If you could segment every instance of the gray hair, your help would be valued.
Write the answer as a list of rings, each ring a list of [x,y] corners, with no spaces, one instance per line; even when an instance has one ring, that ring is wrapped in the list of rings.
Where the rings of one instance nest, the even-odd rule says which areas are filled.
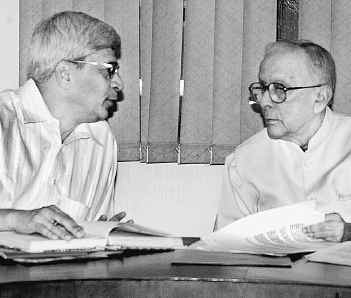
[[[120,55],[120,37],[112,26],[100,20],[82,12],[69,11],[65,11],[56,14],[42,21],[35,27],[32,35],[27,72],[27,77],[32,79],[39,84],[48,80],[54,72],[58,63],[64,59],[80,59],[99,50],[111,48],[115,53],[117,59]]]
[[[331,54],[326,49],[319,45],[308,40],[297,40],[293,41],[287,40],[282,40],[268,44],[265,51],[265,55],[268,55],[272,52],[280,49],[283,50],[292,50],[290,51],[302,50],[306,55],[311,62],[312,68],[314,71],[323,81],[322,83],[326,83],[330,88],[332,92],[331,100],[332,100],[335,92],[336,82],[336,69],[334,60]]]

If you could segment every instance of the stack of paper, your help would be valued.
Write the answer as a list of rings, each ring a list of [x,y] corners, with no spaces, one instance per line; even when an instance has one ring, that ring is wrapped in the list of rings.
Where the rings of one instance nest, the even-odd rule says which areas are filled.
[[[107,221],[97,221],[93,222],[81,222],[80,225],[84,228],[86,235],[84,238],[68,240],[54,240],[48,239],[37,234],[28,235],[20,234],[10,231],[0,232],[0,245],[11,248],[15,248],[27,252],[36,253],[52,251],[82,250],[126,249],[130,248],[147,249],[174,249],[183,247],[183,242],[181,237],[173,237],[162,232],[154,230],[132,223],[123,223]]]
[[[301,203],[268,210],[247,216],[207,236],[203,237],[201,242],[197,243],[192,247],[207,250],[216,251],[241,252],[257,254],[278,255],[284,255],[302,252],[309,252],[334,245],[336,243],[309,238],[303,232],[304,225],[305,226],[324,221],[324,213],[315,210],[315,201],[306,201]]]

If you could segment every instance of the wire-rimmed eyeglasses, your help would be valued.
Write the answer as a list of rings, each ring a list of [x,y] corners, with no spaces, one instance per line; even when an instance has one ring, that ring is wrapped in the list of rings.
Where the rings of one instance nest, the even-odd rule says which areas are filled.
[[[249,101],[250,104],[258,103],[262,100],[264,93],[268,90],[271,100],[275,103],[283,103],[286,99],[287,97],[286,92],[292,90],[304,89],[320,87],[324,85],[326,85],[326,83],[309,86],[290,87],[286,87],[282,84],[280,83],[274,82],[267,84],[267,85],[261,82],[254,82],[249,85],[250,96]]]
[[[119,65],[117,61],[105,63],[105,62],[88,61],[82,60],[74,60],[66,59],[64,60],[73,63],[79,63],[88,64],[96,66],[100,66],[107,70],[108,76],[110,80],[111,80],[116,73],[118,73],[119,67]]]

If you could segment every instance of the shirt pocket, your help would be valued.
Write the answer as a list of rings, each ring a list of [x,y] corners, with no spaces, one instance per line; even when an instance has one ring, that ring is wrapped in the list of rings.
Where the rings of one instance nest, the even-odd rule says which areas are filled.
[[[69,215],[76,221],[81,221],[85,220],[89,210],[88,206],[80,202],[64,196],[60,196],[59,201],[58,199],[57,205],[61,210]]]

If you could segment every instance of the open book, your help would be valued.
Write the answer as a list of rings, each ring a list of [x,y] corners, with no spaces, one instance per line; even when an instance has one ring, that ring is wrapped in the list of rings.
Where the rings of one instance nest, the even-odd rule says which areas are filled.
[[[243,252],[256,254],[279,255],[284,255],[302,252],[310,252],[336,244],[334,243],[307,237],[303,232],[303,227],[309,225],[324,221],[324,213],[317,211],[315,207],[315,201],[306,201],[304,202],[282,207],[272,209],[253,214],[238,220],[221,229],[202,238],[200,242],[193,244],[193,248],[196,248],[215,251]]]
[[[151,229],[132,223],[122,223],[110,221],[96,221],[92,222],[84,222],[78,223],[84,228],[86,235],[84,238],[68,240],[54,240],[48,239],[37,234],[26,235],[10,231],[6,231],[0,232],[0,246],[19,249],[25,252],[35,253],[53,251],[76,250],[98,250],[111,249],[115,250],[120,249],[174,249],[183,247],[183,242],[181,237],[173,237],[165,233]]]

